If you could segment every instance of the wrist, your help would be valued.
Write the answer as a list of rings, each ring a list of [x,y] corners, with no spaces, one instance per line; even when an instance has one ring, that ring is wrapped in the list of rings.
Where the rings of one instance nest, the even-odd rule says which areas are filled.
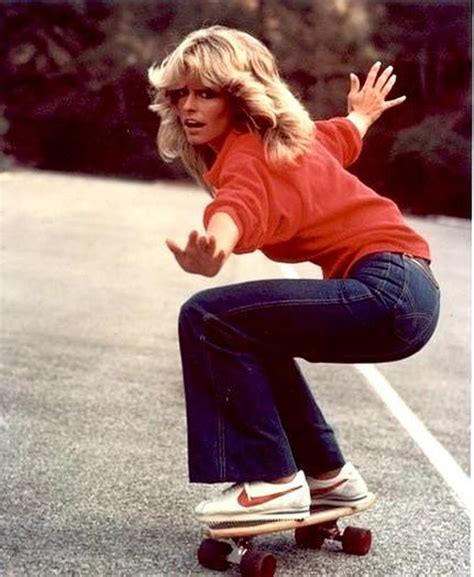
[[[354,124],[360,134],[361,138],[363,138],[368,130],[372,123],[368,116],[359,112],[352,111],[345,117]]]
[[[217,212],[210,219],[206,232],[208,236],[214,236],[216,243],[216,252],[223,250],[227,258],[233,250],[239,239],[240,235],[238,227],[230,215],[224,212]]]

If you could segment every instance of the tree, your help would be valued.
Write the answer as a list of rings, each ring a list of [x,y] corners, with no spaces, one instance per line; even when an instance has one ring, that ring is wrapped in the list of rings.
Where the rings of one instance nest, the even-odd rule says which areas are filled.
[[[276,55],[283,75],[297,92],[313,114],[318,117],[327,117],[344,111],[350,72],[365,72],[377,55],[372,41],[373,27],[378,15],[371,9],[369,0],[334,0],[326,2],[320,2],[316,0],[261,0],[258,9],[259,15],[262,19],[261,30],[264,39]]]
[[[467,215],[470,196],[469,151],[465,144],[471,139],[470,106],[470,18],[468,1],[356,0],[131,0],[59,0],[11,1],[0,3],[0,112],[3,116],[0,141],[3,151],[21,164],[57,170],[70,170],[141,178],[184,177],[180,164],[169,166],[159,160],[154,142],[160,120],[149,111],[147,68],[170,52],[188,31],[207,25],[220,24],[240,28],[261,38],[276,55],[282,75],[317,119],[345,113],[350,71],[363,77],[375,59],[394,64],[399,78],[394,96],[407,93],[408,102],[384,115],[365,138],[365,152],[352,170],[378,191],[399,200],[408,209],[424,212],[444,210]],[[433,194],[431,188],[445,178],[451,184]],[[444,127],[440,134],[435,134],[437,126]]]

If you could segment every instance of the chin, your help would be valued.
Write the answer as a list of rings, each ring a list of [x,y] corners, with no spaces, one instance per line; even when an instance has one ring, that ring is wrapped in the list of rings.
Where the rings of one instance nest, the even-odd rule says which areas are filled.
[[[208,139],[196,137],[192,137],[192,136],[187,138],[188,143],[192,145],[198,146],[199,145],[204,145],[208,143]]]

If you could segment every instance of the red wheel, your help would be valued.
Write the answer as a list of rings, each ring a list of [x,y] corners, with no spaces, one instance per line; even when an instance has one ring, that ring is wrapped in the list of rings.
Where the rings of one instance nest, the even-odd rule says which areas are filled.
[[[326,536],[318,527],[309,526],[295,529],[295,538],[297,546],[301,548],[312,549],[321,549],[324,543]]]
[[[343,551],[349,554],[362,556],[367,554],[371,548],[372,538],[371,530],[352,527],[347,527],[344,531],[342,538],[342,543]]]
[[[273,555],[250,549],[243,556],[240,563],[240,568],[242,577],[273,577],[276,570],[276,559]]]
[[[232,546],[228,543],[212,539],[205,539],[200,546],[197,553],[198,560],[201,565],[209,569],[220,571],[225,571],[230,565],[226,558],[232,552]]]

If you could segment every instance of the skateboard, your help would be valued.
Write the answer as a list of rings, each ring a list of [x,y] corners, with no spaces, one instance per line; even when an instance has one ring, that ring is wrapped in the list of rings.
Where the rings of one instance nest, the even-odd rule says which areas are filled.
[[[260,551],[253,545],[252,538],[263,535],[294,530],[296,545],[302,548],[321,549],[326,541],[337,542],[344,552],[355,555],[365,555],[369,552],[372,541],[371,530],[354,527],[346,527],[343,531],[338,527],[338,520],[355,515],[372,507],[375,501],[375,495],[369,494],[363,502],[356,506],[320,506],[311,509],[310,516],[302,520],[255,521],[250,523],[224,523],[203,527],[204,538],[197,552],[199,564],[209,569],[224,571],[234,564],[239,564],[242,577],[271,577],[275,576],[277,561],[271,553]]]

